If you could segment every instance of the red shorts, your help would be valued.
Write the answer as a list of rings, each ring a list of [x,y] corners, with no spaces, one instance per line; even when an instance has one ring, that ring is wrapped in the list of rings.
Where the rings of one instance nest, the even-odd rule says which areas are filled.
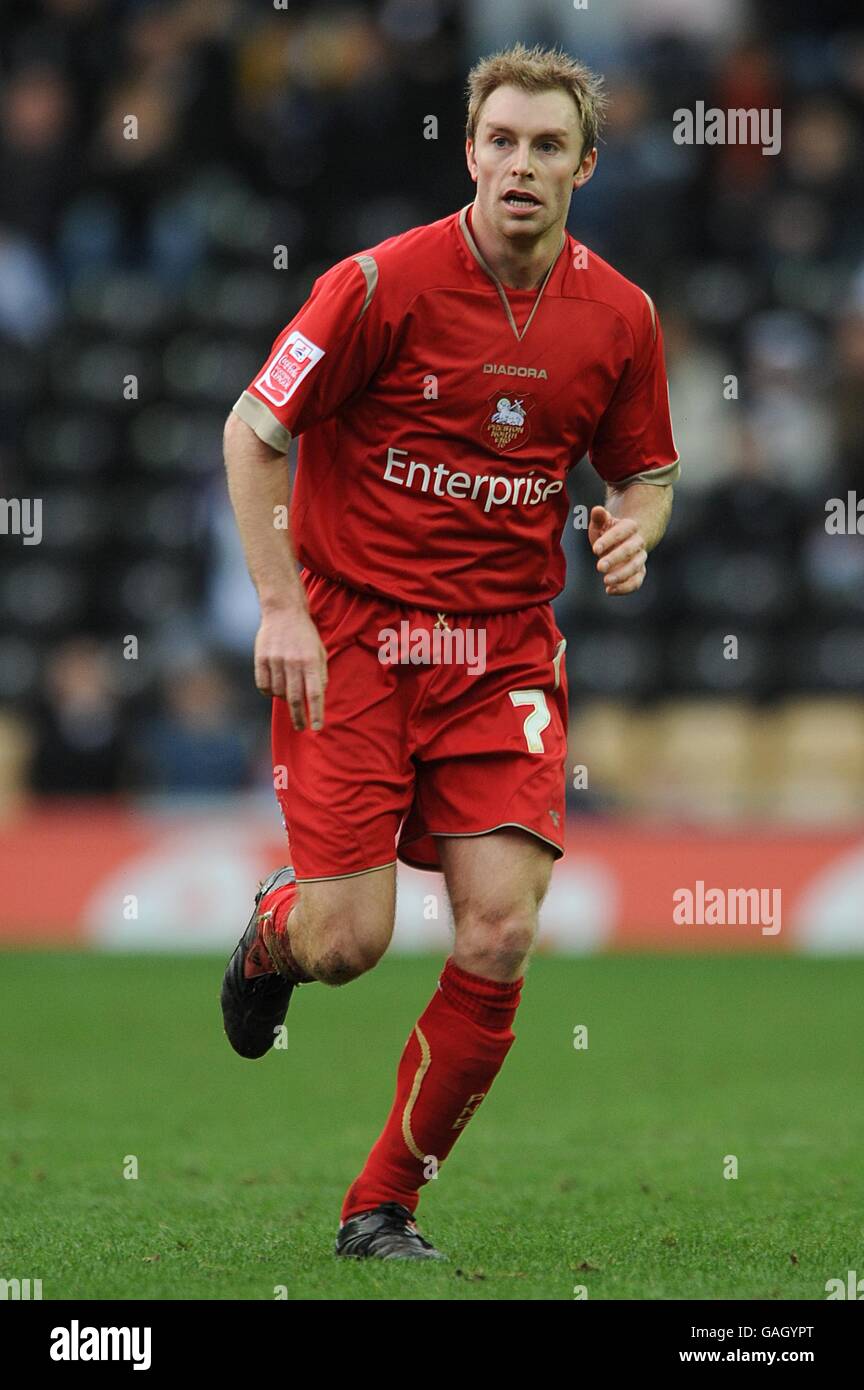
[[[563,855],[567,713],[565,644],[549,604],[492,615],[440,615],[360,592],[327,578],[303,573],[311,614],[329,656],[324,729],[294,731],[286,702],[274,698],[272,729],[274,781],[289,840],[291,860],[300,881],[349,876],[402,861],[420,868],[440,869],[435,836],[469,836],[508,826],[523,828]]]

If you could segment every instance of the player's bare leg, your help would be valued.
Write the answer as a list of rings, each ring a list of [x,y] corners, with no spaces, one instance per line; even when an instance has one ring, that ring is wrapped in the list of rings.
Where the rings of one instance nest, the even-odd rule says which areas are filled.
[[[292,869],[279,869],[259,887],[252,917],[226,969],[221,995],[224,1028],[233,1048],[245,1058],[259,1058],[272,1047],[283,1024],[295,986],[316,981],[336,986],[349,982],[373,967],[385,952],[392,935],[395,910],[395,865],[380,869],[344,878],[296,883]]]
[[[296,962],[316,980],[335,986],[347,983],[374,967],[387,949],[393,934],[396,893],[396,868],[391,866],[342,879],[306,881],[298,886],[297,898],[283,923]],[[281,926],[277,912],[277,927]]]
[[[536,936],[539,907],[547,891],[554,862],[553,851],[538,838],[516,828],[507,827],[484,836],[438,839],[438,846],[454,917],[455,943],[452,958],[461,970],[499,983],[519,980]]]
[[[436,1174],[465,1126],[485,1098],[515,1038],[511,1028],[519,1000],[524,966],[536,935],[538,909],[548,885],[554,858],[552,849],[524,831],[507,829],[481,836],[438,838],[439,853],[454,911],[455,947],[443,970],[435,994],[409,1037],[398,1068],[396,1094],[387,1123],[344,1201],[336,1254],[364,1258],[430,1258],[440,1254],[420,1236],[412,1220],[422,1186]]]

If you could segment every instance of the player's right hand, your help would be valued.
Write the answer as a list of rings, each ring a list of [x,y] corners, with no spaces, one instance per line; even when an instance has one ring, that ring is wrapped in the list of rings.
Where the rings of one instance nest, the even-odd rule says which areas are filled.
[[[322,728],[324,721],[324,701],[327,682],[327,655],[311,617],[305,611],[269,611],[263,614],[255,642],[254,663],[256,685],[261,694],[287,700],[294,730],[304,730],[308,725],[314,730]]]

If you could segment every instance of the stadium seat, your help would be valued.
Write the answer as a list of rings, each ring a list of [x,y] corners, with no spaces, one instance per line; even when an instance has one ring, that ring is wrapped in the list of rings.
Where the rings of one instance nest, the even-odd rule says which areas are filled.
[[[226,381],[245,382],[252,378],[260,365],[261,350],[238,338],[220,338],[211,333],[195,330],[179,333],[166,344],[162,358],[165,393],[171,399],[196,402],[226,410]]]
[[[795,589],[789,582],[788,564],[782,552],[769,550],[731,551],[721,545],[708,543],[692,550],[685,560],[683,568],[685,595],[693,613],[714,617],[720,614],[752,621],[773,619],[787,613],[795,600]]]
[[[129,439],[135,459],[141,466],[154,472],[165,471],[173,478],[179,474],[210,474],[216,465],[221,465],[225,411],[203,411],[165,404],[146,406],[136,417],[129,430]]]
[[[60,551],[71,554],[98,545],[102,540],[109,526],[107,500],[101,495],[90,495],[85,489],[66,487],[48,489],[43,500],[44,521],[40,552],[46,554]]]
[[[609,801],[622,809],[631,804],[640,781],[645,757],[644,719],[639,710],[630,703],[622,700],[589,700],[575,708],[570,724],[568,740],[570,778],[576,765],[584,766],[586,770],[586,788],[603,803]]]
[[[727,622],[707,628],[703,625],[688,625],[678,629],[669,644],[666,672],[667,689],[682,696],[715,693],[719,696],[741,693],[749,695],[769,693],[776,683],[782,683],[782,638],[771,630],[761,631],[746,628],[731,614]],[[730,638],[735,638],[737,645],[732,645]]]
[[[0,701],[31,701],[37,694],[40,676],[40,660],[34,644],[25,636],[4,635],[0,640]]]
[[[26,722],[8,710],[0,710],[0,817],[9,812],[24,793],[27,769],[32,743]]]
[[[575,694],[599,694],[621,697],[644,696],[654,691],[661,676],[661,647],[655,635],[643,628],[639,631],[577,631],[568,648],[568,678],[570,690]]]
[[[292,316],[291,284],[286,275],[284,304],[274,300],[273,274],[253,266],[237,268],[231,271],[202,271],[191,282],[185,300],[188,310],[187,320],[209,330],[249,333],[250,351],[256,355],[252,370],[260,364],[260,337],[274,336],[282,322],[277,323],[273,332],[274,318],[280,318],[281,309],[286,320]],[[286,244],[282,227],[273,240]],[[300,294],[294,302],[301,303],[305,295]],[[244,379],[251,377],[251,370]]]
[[[4,627],[26,633],[32,629],[47,633],[59,632],[75,626],[82,618],[84,607],[84,585],[80,573],[69,564],[56,563],[41,557],[37,559],[29,558],[8,568],[0,595]]]
[[[864,810],[864,698],[842,697],[794,698],[785,701],[775,714],[769,732],[768,747],[772,768],[773,802],[771,809],[776,816],[787,821],[805,823],[833,823],[859,820]]]
[[[28,460],[28,469],[46,475],[81,477],[108,469],[120,453],[118,429],[108,421],[103,413],[48,408],[33,417],[29,422],[23,436],[24,447]]]
[[[69,302],[70,317],[80,325],[88,325],[98,328],[111,335],[137,339],[151,337],[160,330],[172,314],[171,301],[156,277],[143,271],[122,271],[89,269],[76,276],[70,291]]]
[[[157,364],[152,355],[129,342],[118,338],[100,337],[92,340],[73,340],[67,346],[69,361],[68,369],[52,381],[52,394],[55,399],[97,408],[103,412],[108,411],[129,413],[137,399],[146,399],[158,393],[159,385]],[[131,388],[138,394],[130,400],[125,395]],[[135,377],[134,385],[129,379]]]
[[[644,812],[714,822],[726,822],[753,812],[754,782],[758,783],[758,721],[749,702],[732,700],[696,699],[665,701],[644,718],[644,755],[642,773],[634,790],[634,800]]]

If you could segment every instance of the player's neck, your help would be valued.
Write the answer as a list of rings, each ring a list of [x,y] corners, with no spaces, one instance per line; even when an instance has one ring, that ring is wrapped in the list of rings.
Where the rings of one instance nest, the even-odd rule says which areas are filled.
[[[492,271],[507,289],[538,289],[561,247],[562,227],[555,225],[535,243],[523,247],[517,246],[497,232],[484,218],[476,200],[470,207],[469,218],[471,230],[478,249]]]

